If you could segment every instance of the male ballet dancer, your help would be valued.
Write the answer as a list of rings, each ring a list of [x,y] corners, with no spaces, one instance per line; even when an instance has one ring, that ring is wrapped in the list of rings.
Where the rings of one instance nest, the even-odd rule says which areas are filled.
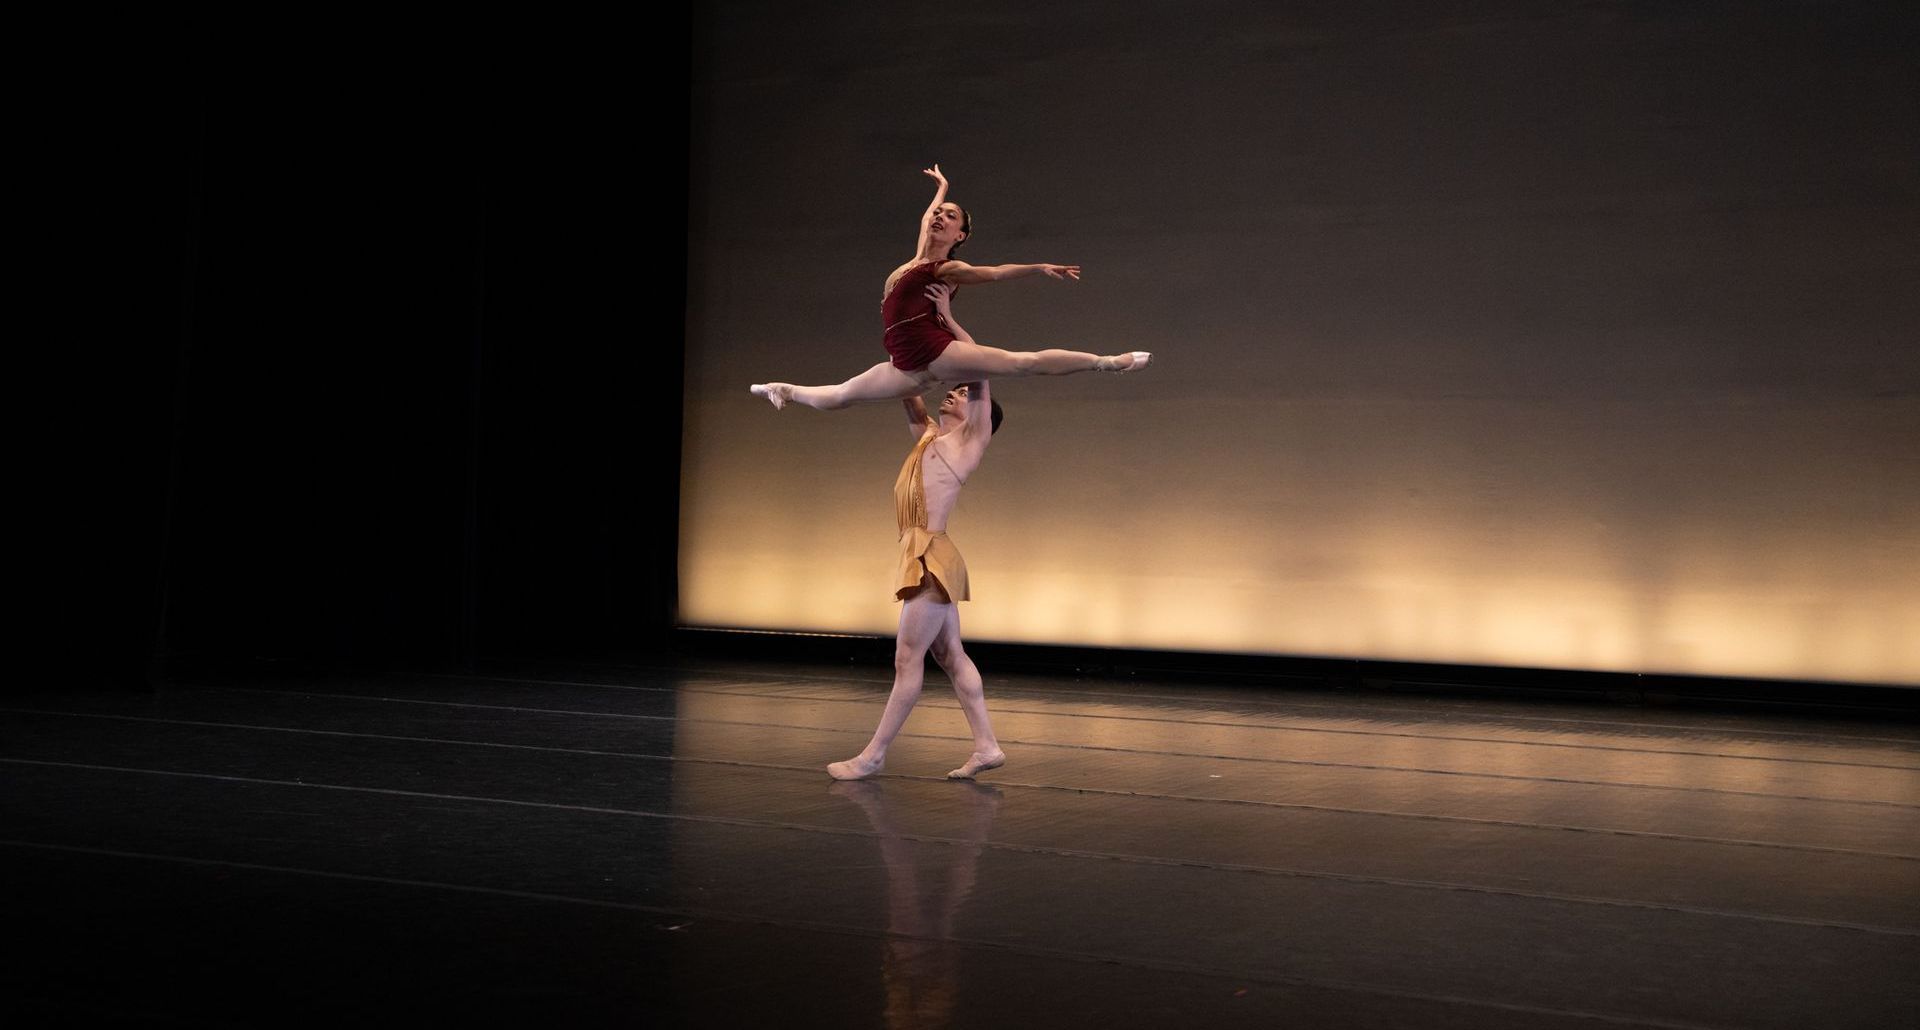
[[[894,494],[902,551],[895,596],[903,602],[896,643],[894,686],[874,735],[861,754],[826,767],[835,780],[859,780],[881,771],[887,750],[920,696],[928,650],[949,676],[973,734],[973,754],[948,777],[967,780],[1006,761],[989,723],[980,673],[962,647],[957,602],[969,599],[966,566],[944,529],[963,485],[978,467],[1003,414],[991,398],[987,381],[963,384],[946,393],[933,420],[918,396],[902,401],[917,442],[896,479]]]

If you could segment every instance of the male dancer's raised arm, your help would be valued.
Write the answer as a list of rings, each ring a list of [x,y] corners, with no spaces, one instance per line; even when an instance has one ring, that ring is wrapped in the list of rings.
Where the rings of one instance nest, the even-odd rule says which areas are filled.
[[[992,416],[992,403],[988,380],[960,384],[958,388],[964,395],[966,419],[958,434],[960,447],[961,461],[956,470],[962,477],[969,477],[982,460],[995,429]]]
[[[926,432],[932,421],[922,398],[917,395],[903,400],[902,404],[906,414],[908,431],[913,438],[917,440]]]

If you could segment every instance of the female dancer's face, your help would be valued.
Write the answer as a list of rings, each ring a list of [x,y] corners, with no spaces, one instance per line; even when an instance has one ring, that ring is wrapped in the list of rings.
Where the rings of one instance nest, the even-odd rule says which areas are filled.
[[[930,227],[930,241],[936,244],[957,242],[963,235],[964,214],[957,204],[943,203],[934,213]]]

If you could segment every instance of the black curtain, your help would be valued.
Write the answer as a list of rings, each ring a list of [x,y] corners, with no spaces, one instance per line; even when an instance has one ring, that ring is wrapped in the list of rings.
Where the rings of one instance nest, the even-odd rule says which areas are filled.
[[[143,684],[156,658],[217,657],[458,663],[489,655],[577,655],[651,648],[666,641],[672,618],[684,304],[686,39],[684,19],[638,34],[628,25],[176,25],[93,97],[86,195],[69,238],[80,305],[67,340],[52,341],[36,383],[41,539],[52,562],[33,644],[55,673],[83,683]]]

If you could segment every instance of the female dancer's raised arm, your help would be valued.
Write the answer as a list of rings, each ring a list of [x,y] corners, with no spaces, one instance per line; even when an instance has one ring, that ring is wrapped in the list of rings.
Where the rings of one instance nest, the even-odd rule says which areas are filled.
[[[933,221],[943,206],[950,185],[936,163],[932,168],[923,169],[923,173],[935,179],[937,187],[935,196],[921,219],[920,230],[915,252],[917,260],[929,260],[928,256]]]
[[[972,235],[971,215],[947,198],[948,182],[937,166],[922,171],[938,182],[934,200],[923,216],[916,257],[889,275],[883,294],[884,346],[891,359],[834,386],[798,386],[786,383],[753,384],[749,391],[770,401],[777,410],[791,400],[818,409],[839,409],[855,403],[900,399],[922,392],[934,382],[967,382],[999,377],[1066,374],[1095,370],[1125,372],[1145,367],[1151,354],[1140,350],[1109,355],[1058,349],[1018,352],[979,345],[958,331],[933,287],[993,282],[1040,274],[1062,280],[1079,280],[1081,269],[1076,265],[1034,264],[976,266],[953,260],[952,254]]]

